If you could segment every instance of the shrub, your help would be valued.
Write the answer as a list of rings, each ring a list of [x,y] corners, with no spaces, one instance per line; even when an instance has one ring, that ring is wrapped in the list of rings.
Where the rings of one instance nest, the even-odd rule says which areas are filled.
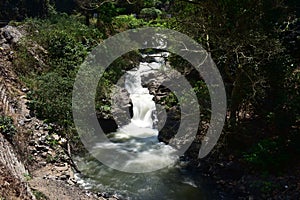
[[[162,15],[162,11],[158,9],[154,8],[156,7],[152,7],[150,8],[146,8],[142,9],[140,13],[140,17],[144,18],[145,19],[154,19],[160,17]]]
[[[114,18],[112,22],[113,24],[114,29],[115,29],[120,32],[129,29],[137,28],[141,27],[145,25],[145,22],[141,19],[137,19],[134,15],[130,14],[132,15],[121,15]]]
[[[36,89],[29,92],[28,96],[30,100],[29,105],[30,109],[34,111],[37,116],[42,119],[46,119],[50,122],[55,122],[61,126],[68,127],[72,123],[71,102],[71,98],[73,86],[73,80],[69,77],[63,77],[60,73],[56,72],[49,72],[35,79],[31,86]]]
[[[13,138],[13,137],[16,133],[17,132],[15,127],[13,123],[13,121],[11,117],[4,116],[0,116],[0,130],[1,132],[6,138],[7,139],[11,142]]]

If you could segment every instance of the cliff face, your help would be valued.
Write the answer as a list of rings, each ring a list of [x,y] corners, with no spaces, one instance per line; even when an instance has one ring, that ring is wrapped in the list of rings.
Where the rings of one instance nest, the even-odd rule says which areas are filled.
[[[11,116],[16,122],[19,118],[19,116],[22,111],[22,104],[24,107],[22,96],[22,92],[17,87],[17,80],[15,75],[12,69],[12,60],[13,52],[11,47],[16,44],[23,35],[19,30],[10,26],[6,26],[0,30],[0,112],[2,116]],[[0,197],[11,199],[35,199],[34,195],[33,195],[28,183],[26,181],[26,177],[29,173],[25,168],[24,164],[20,161],[15,150],[10,142],[0,133],[0,163],[1,173],[0,184],[3,191],[0,190]]]

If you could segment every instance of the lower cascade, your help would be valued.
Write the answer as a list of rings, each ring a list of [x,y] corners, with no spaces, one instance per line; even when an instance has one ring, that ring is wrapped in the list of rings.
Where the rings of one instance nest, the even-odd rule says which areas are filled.
[[[138,67],[126,72],[125,77],[125,88],[130,95],[133,107],[133,116],[130,123],[121,127],[117,131],[106,135],[110,139],[110,143],[104,144],[102,143],[95,147],[95,151],[105,148],[116,148],[120,152],[125,154],[129,152],[137,153],[124,164],[124,172],[118,171],[104,165],[90,155],[78,156],[74,158],[83,175],[77,175],[78,182],[86,189],[91,189],[97,191],[108,191],[112,194],[116,195],[121,199],[205,199],[207,195],[201,187],[203,180],[198,178],[194,178],[193,175],[182,169],[178,164],[179,158],[173,155],[175,151],[172,147],[158,141],[158,131],[154,125],[156,118],[155,114],[156,106],[152,96],[147,88],[142,87],[142,76],[163,68],[162,55],[158,54],[151,54],[155,58],[155,62],[148,63],[142,61]],[[126,173],[126,171],[132,172],[136,169],[137,173]],[[147,173],[138,173],[140,172],[149,172]]]

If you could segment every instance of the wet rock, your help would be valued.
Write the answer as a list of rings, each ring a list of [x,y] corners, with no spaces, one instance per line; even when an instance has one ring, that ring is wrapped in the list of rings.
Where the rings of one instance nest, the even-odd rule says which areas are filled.
[[[122,126],[127,124],[130,122],[132,115],[132,106],[128,91],[125,88],[125,83],[124,76],[118,83],[116,87],[112,96],[112,114],[115,121],[118,126]]]
[[[169,143],[170,139],[174,137],[178,131],[180,124],[180,110],[177,110],[175,107],[173,108],[167,112],[167,117],[165,121],[165,123],[162,129],[159,131],[158,140],[167,144]]]
[[[101,196],[105,198],[109,198],[109,193],[105,192],[104,192],[100,194],[102,195]]]
[[[107,119],[99,118],[98,121],[104,133],[116,132],[115,131],[117,130],[118,126],[115,120],[113,119]]]

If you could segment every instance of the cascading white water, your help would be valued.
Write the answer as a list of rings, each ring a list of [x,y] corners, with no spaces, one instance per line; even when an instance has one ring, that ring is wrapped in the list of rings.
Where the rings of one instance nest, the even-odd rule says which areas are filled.
[[[151,54],[153,62],[143,62],[136,68],[126,72],[125,79],[125,89],[129,92],[133,107],[133,116],[130,123],[119,128],[116,132],[108,134],[111,143],[102,143],[95,147],[95,151],[99,153],[105,153],[104,149],[116,148],[121,153],[133,152],[137,154],[126,161],[124,171],[132,171],[136,169],[138,171],[149,171],[146,169],[160,168],[164,167],[168,164],[174,164],[179,158],[171,154],[175,151],[172,147],[159,142],[157,138],[158,134],[158,130],[154,127],[156,105],[153,99],[153,95],[150,95],[148,89],[142,87],[141,77],[164,68],[165,57],[169,54],[165,52],[160,54]],[[180,171],[180,169],[174,166],[146,174],[126,173],[114,170],[100,163],[89,155],[76,158],[78,167],[86,176],[83,180],[78,176],[78,182],[87,189],[93,189],[97,191],[108,191],[119,194],[127,199],[163,199],[184,199],[188,196],[192,199],[201,199],[205,196],[194,181],[193,176],[189,178]]]
[[[132,123],[138,127],[145,128],[153,129],[153,114],[156,108],[153,100],[153,95],[150,95],[148,90],[147,88],[143,88],[141,84],[141,74],[139,70],[135,71],[131,71],[127,72],[125,82],[125,89],[129,92],[130,96],[133,106],[133,117],[131,121]]]
[[[174,164],[178,158],[174,153],[175,149],[158,141],[158,131],[154,125],[154,121],[156,118],[155,114],[156,106],[153,100],[154,96],[150,94],[148,89],[142,86],[142,76],[146,76],[162,67],[162,62],[153,62],[149,63],[145,62],[141,62],[139,66],[125,73],[125,88],[128,92],[133,106],[133,116],[129,124],[122,126],[115,132],[108,134],[110,141],[109,143],[98,143],[94,148],[94,154],[101,154],[112,148],[116,149],[121,155],[126,155],[133,152],[137,154],[132,154],[128,160],[122,161],[123,168],[120,170],[128,172],[148,172],[159,169]]]

